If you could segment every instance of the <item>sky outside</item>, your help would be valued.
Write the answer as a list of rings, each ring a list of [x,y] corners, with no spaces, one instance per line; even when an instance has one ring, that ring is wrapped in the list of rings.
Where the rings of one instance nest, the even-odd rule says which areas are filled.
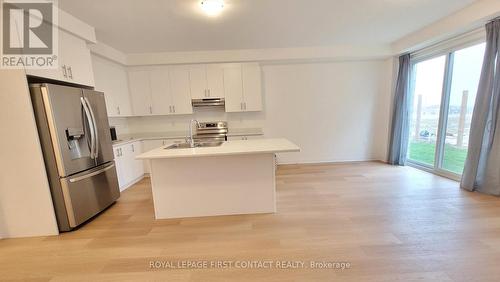
[[[468,108],[472,108],[477,90],[481,71],[485,47],[485,43],[473,46],[455,52],[452,78],[452,82],[450,100],[450,105],[459,107],[461,104],[463,90],[469,90]],[[417,95],[423,95],[422,104],[423,108],[431,106],[439,106],[441,102],[441,98],[446,57],[445,55],[416,64],[415,104],[416,107]]]

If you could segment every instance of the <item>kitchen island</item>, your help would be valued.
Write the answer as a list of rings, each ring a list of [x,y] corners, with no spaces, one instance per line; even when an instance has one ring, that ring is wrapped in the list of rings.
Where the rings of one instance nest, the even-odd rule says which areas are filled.
[[[165,149],[170,146],[164,146],[139,155],[137,159],[149,160],[151,171],[151,180],[156,220],[157,219],[210,216],[240,214],[271,213],[276,212],[275,173],[276,166],[275,153],[294,152],[300,151],[299,147],[285,139],[258,139],[256,140],[243,140],[222,142],[221,146]]]

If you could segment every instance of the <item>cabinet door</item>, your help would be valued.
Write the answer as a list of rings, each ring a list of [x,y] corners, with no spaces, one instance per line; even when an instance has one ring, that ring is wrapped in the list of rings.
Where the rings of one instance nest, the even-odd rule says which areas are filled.
[[[229,64],[224,66],[224,82],[225,104],[225,108],[226,112],[239,112],[243,111],[243,96],[242,77],[242,73],[241,64]]]
[[[205,65],[193,65],[189,67],[189,73],[190,87],[191,97],[194,99],[202,99],[208,97],[207,84],[207,76],[206,69]]]
[[[67,81],[67,75],[66,68],[64,71],[66,78],[63,74],[63,66],[66,67],[64,64],[63,52],[62,50],[66,47],[63,45],[64,41],[60,38],[64,37],[64,31],[58,30],[60,39],[58,41],[57,67],[49,69],[26,69],[26,74],[28,75],[45,78],[61,81]]]
[[[150,74],[151,76],[151,87],[152,113],[156,115],[166,115],[174,113],[173,109],[173,105],[171,97],[171,90],[169,72],[169,67],[160,67],[152,70]]]
[[[94,86],[94,78],[90,53],[90,51],[85,41],[77,37],[63,31],[59,31],[59,40],[62,46],[62,50],[59,50],[61,61],[66,67],[67,77],[67,81],[83,85]]]
[[[185,66],[171,66],[170,69],[171,93],[173,109],[173,114],[192,114],[193,110],[191,102],[191,98],[189,78],[189,68]]]
[[[128,86],[127,74],[124,67],[101,57],[92,55],[92,62],[94,73],[95,89],[104,92],[106,101],[107,112],[110,117],[131,116],[130,98]]]
[[[122,146],[122,152],[123,156],[122,157],[123,161],[122,162],[124,170],[123,169],[125,176],[124,174],[125,185],[129,185],[134,179],[134,162],[133,164],[134,159],[134,155],[132,147],[132,144],[126,144]]]
[[[112,83],[113,79],[111,79],[112,73],[110,65],[106,63],[106,60],[98,56],[92,55],[92,64],[94,72],[95,90],[99,91],[104,92],[106,105],[106,109],[109,116],[119,116],[119,112],[118,108],[117,101],[113,96]]]
[[[207,65],[206,70],[207,84],[208,92],[208,96],[211,98],[223,98],[224,96],[224,79],[223,68],[221,65],[217,64],[210,64],[212,65]]]
[[[126,185],[127,184],[126,179],[126,164],[124,161],[123,155],[122,154],[123,150],[122,146],[118,147],[113,147],[115,159],[115,164],[118,180],[120,191],[123,191],[123,189]]]
[[[242,75],[243,91],[244,103],[243,107],[245,111],[262,111],[262,95],[261,74],[261,70],[259,64],[253,63],[249,63],[247,64],[242,64]]]
[[[136,157],[142,153],[142,143],[139,141],[131,144],[132,156],[132,166],[131,164],[132,170],[132,181],[136,180],[144,175],[144,165],[143,160],[137,160]]]
[[[130,92],[133,115],[138,116],[144,116],[152,114],[151,98],[151,93],[150,76],[148,71],[142,70],[129,70],[128,74],[129,82],[129,88]]]

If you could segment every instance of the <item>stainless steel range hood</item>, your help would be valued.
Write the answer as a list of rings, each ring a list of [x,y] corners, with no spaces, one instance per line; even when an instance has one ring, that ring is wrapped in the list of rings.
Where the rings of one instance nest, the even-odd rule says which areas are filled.
[[[205,98],[203,99],[192,99],[192,105],[194,108],[211,107],[224,107],[225,105],[225,99],[223,98]]]

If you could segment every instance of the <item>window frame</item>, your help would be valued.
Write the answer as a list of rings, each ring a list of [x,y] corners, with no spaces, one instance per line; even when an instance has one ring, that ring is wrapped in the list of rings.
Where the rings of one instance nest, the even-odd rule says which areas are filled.
[[[486,37],[483,29],[474,31],[470,33],[431,47],[415,52],[410,55],[410,75],[409,86],[411,105],[413,105],[413,100],[414,88],[416,81],[416,73],[415,68],[418,63],[439,57],[446,56],[441,95],[440,109],[436,142],[436,147],[433,165],[423,163],[409,158],[409,149],[407,157],[407,164],[412,167],[436,174],[450,179],[460,181],[462,175],[442,168],[443,161],[444,157],[446,132],[448,119],[453,71],[454,57],[456,51],[468,48],[486,42]]]

